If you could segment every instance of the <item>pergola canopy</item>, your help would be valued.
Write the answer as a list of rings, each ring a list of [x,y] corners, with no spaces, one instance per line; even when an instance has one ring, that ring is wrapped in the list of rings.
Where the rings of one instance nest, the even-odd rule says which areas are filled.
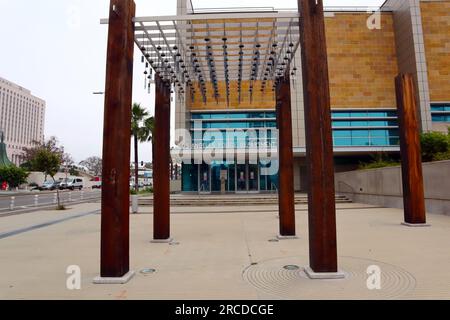
[[[204,102],[217,100],[224,94],[229,101],[230,93],[230,81],[236,82],[239,97],[244,89],[252,96],[254,90],[273,90],[274,81],[289,72],[294,75],[297,69],[295,54],[299,46],[299,12],[259,12],[257,13],[232,13],[198,14],[179,16],[141,17],[134,18],[135,28],[135,42],[143,54],[142,61],[146,66],[144,74],[151,81],[154,71],[163,79],[173,84],[176,91],[181,94],[188,90],[192,99],[198,94]],[[207,90],[206,82],[212,84],[212,90]],[[106,19],[101,23],[107,23]],[[255,82],[259,83],[257,88]]]

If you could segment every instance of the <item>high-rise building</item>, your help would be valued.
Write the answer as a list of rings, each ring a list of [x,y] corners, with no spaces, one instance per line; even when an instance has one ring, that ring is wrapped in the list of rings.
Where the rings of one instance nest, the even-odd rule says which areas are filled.
[[[0,77],[0,129],[4,134],[8,157],[14,164],[19,165],[22,163],[23,149],[33,146],[33,141],[43,141],[44,137],[45,111],[46,105],[45,101],[31,94],[31,91]]]
[[[450,0],[387,0],[378,13],[367,12],[368,8],[326,8],[325,19],[335,160],[336,171],[354,169],[363,161],[368,161],[374,155],[387,154],[399,156],[399,127],[396,107],[395,78],[399,73],[411,73],[414,77],[422,131],[447,131],[450,121]],[[256,55],[263,50],[273,50],[276,57],[281,56],[282,48],[271,49],[270,45],[276,46],[277,40],[266,41],[268,35],[277,33],[275,26],[282,26],[283,22],[272,19],[255,19],[256,7],[249,12],[224,9],[194,9],[190,0],[178,0],[178,16],[205,16],[204,20],[185,26],[180,21],[178,30],[184,37],[198,69],[208,65],[213,74],[205,67],[195,85],[195,89],[176,100],[176,128],[188,130],[193,138],[192,144],[211,145],[212,141],[223,140],[227,143],[232,142],[231,149],[248,147],[252,142],[245,133],[241,136],[241,131],[277,128],[276,99],[259,66]],[[234,159],[228,161],[216,161],[212,163],[183,163],[183,192],[208,193],[221,191],[221,179],[226,179],[226,192],[261,192],[277,190],[277,176],[261,175],[264,165],[247,162],[238,164]],[[307,191],[305,125],[301,57],[301,46],[290,60],[292,70],[298,70],[291,78],[291,93],[295,191]],[[226,63],[246,50],[255,53],[255,77],[247,81],[252,60],[241,59],[239,67],[247,68],[243,78],[238,66]],[[275,138],[255,136],[256,144],[277,144]],[[239,14],[239,19],[226,19],[230,13]],[[211,130],[216,130],[214,140],[207,136]],[[230,140],[226,132],[237,131]],[[277,44],[281,46],[283,38],[279,36]],[[257,34],[264,35],[264,41],[259,40]],[[213,19],[222,14],[223,19]],[[292,28],[298,30],[298,24]]]

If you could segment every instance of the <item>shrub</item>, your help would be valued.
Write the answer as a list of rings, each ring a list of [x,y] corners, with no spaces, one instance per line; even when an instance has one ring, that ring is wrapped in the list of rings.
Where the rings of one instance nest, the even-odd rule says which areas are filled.
[[[450,151],[450,134],[446,134],[438,132],[430,132],[421,134],[421,139],[422,157],[423,161],[431,161],[446,160]]]
[[[368,163],[361,163],[359,167],[359,169],[365,170],[366,169],[372,169],[388,167],[395,166],[399,166],[400,164],[401,163],[393,160],[375,160],[375,161]]]
[[[25,169],[16,167],[17,166],[7,166],[5,167],[1,167],[0,170],[0,182],[6,181],[8,184],[10,188],[14,188],[18,187],[22,184],[26,183],[29,174]]]
[[[365,163],[360,163],[359,168],[363,170],[368,169],[372,169],[396,166],[400,165],[400,162],[393,159],[388,156],[388,155],[382,153],[380,154],[372,155],[373,160],[371,162]]]

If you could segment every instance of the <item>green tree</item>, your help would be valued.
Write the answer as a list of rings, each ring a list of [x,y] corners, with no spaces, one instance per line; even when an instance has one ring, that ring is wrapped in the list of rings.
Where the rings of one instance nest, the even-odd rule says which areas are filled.
[[[4,181],[8,183],[10,189],[14,189],[27,182],[27,178],[29,174],[25,169],[16,167],[17,166],[6,166],[4,167],[0,167],[0,182]]]
[[[142,139],[148,141],[148,142],[152,142],[153,140],[154,129],[155,125],[155,121],[154,117],[149,117],[144,121],[144,125],[142,135]]]
[[[70,174],[68,175],[75,176],[79,176],[80,173],[79,172],[75,166],[71,166],[69,169],[68,173]]]
[[[23,157],[24,163],[29,163],[28,165],[32,167],[31,161],[34,159],[37,152],[42,149],[45,149],[53,153],[55,153],[60,154],[62,159],[63,159],[64,151],[64,147],[60,146],[57,138],[53,136],[54,137],[50,137],[47,141],[39,142],[41,141],[33,141],[32,144],[33,146],[30,148],[25,148],[24,151]],[[67,157],[70,158],[70,156]]]
[[[132,106],[132,115],[131,130],[131,134],[134,140],[134,158],[135,162],[134,166],[135,172],[135,191],[138,192],[139,190],[138,182],[139,172],[139,159],[138,150],[139,142],[147,142],[148,138],[146,134],[145,124],[149,115],[147,111],[138,103],[134,103]]]
[[[149,117],[144,121],[144,125],[141,139],[150,142],[152,145],[152,164],[153,166],[154,152],[154,135],[155,121],[154,117]]]
[[[47,178],[48,175],[55,181],[54,177],[60,169],[62,159],[60,154],[52,152],[46,149],[41,149],[36,152],[34,157],[31,162],[33,168],[37,171],[43,172],[45,176],[45,181]]]
[[[45,176],[45,181],[47,178],[49,176],[56,182],[55,176],[58,172],[61,166],[62,160],[62,154],[53,152],[45,148],[40,148],[34,153],[34,157],[31,161],[32,167],[37,171],[43,172]],[[64,209],[60,202],[60,198],[59,189],[56,189],[57,193],[58,209]]]

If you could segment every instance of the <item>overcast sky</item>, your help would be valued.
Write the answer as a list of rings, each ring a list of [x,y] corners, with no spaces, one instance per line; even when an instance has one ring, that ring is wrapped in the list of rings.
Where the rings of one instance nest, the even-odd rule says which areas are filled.
[[[78,162],[90,156],[102,156],[103,96],[92,95],[93,91],[104,91],[107,27],[99,23],[100,19],[108,16],[109,0],[0,0],[0,76],[31,90],[34,95],[46,100],[47,105],[45,137],[56,136],[74,158]],[[193,0],[194,7],[201,8],[251,6],[285,8],[296,8],[298,0]],[[137,16],[176,15],[176,0],[135,0],[137,7]],[[154,97],[145,93],[144,86],[143,72],[138,50],[136,50],[134,80],[133,101],[140,102],[153,114]],[[374,6],[383,4],[383,0],[360,1],[340,0],[327,0],[324,5],[333,6]],[[149,161],[151,157],[150,145],[142,145],[140,151],[142,160]]]

